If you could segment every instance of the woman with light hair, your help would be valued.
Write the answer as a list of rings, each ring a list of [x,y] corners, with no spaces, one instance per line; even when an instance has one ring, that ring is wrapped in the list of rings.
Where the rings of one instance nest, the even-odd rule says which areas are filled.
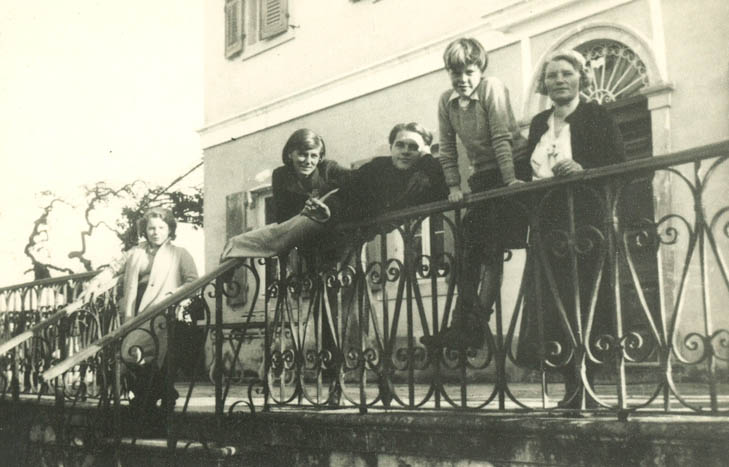
[[[592,352],[581,352],[580,339],[585,339],[585,348],[594,349],[597,339],[606,334],[614,333],[611,318],[613,307],[607,270],[603,270],[600,279],[600,250],[604,249],[606,236],[604,221],[607,207],[600,194],[588,187],[578,185],[573,187],[575,191],[573,208],[575,240],[567,243],[573,246],[575,251],[568,255],[568,246],[556,240],[569,231],[570,214],[567,193],[559,189],[546,195],[539,209],[539,234],[544,255],[540,256],[533,250],[529,251],[533,263],[544,257],[546,264],[539,268],[542,279],[541,308],[537,310],[534,284],[528,285],[517,350],[517,363],[537,369],[555,367],[564,375],[565,394],[558,406],[564,408],[579,408],[598,406],[591,394],[597,361]],[[591,82],[590,70],[581,54],[573,50],[558,50],[549,56],[540,70],[537,92],[550,98],[552,107],[536,115],[531,121],[527,147],[534,180],[568,176],[585,170],[622,162],[626,159],[620,129],[605,108],[594,102],[587,102],[583,97]],[[540,356],[540,348],[559,349],[559,355]],[[543,335],[539,331],[537,313],[543,313]],[[551,289],[546,270],[551,271],[556,291]],[[576,257],[576,278],[573,269],[572,257]],[[595,307],[590,317],[590,309],[594,299]],[[552,358],[549,365],[541,363]]]
[[[607,111],[595,102],[587,102],[581,97],[581,93],[590,86],[591,72],[584,58],[579,52],[572,50],[558,50],[550,55],[542,66],[538,81],[537,92],[550,98],[553,104],[551,108],[536,115],[531,122],[527,147],[531,162],[534,180],[568,175],[585,169],[599,167],[624,161],[625,157],[622,136],[615,122]]]

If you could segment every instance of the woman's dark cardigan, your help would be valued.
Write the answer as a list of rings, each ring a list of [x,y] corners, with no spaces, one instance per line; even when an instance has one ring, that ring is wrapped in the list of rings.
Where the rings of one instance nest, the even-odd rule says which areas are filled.
[[[575,111],[565,119],[570,124],[572,156],[585,170],[623,162],[625,158],[623,139],[616,123],[604,108],[594,103],[580,102]],[[578,256],[577,268],[579,272],[582,325],[585,325],[591,297],[595,283],[600,249],[605,247],[607,228],[603,222],[607,209],[600,190],[594,190],[587,181],[585,186],[575,186],[574,206],[577,235],[581,238],[595,233],[591,225],[602,232],[602,239],[593,235],[594,248]],[[542,277],[542,309],[537,311],[534,283],[529,282],[525,288],[524,316],[521,323],[517,352],[517,361],[520,365],[539,369],[537,313],[542,313],[544,338],[545,342],[554,341],[559,342],[565,354],[554,357],[554,364],[564,359],[571,346],[546,278]],[[574,304],[569,257],[552,254],[559,245],[555,233],[568,231],[568,217],[566,192],[558,188],[546,201],[538,205],[539,229],[549,268],[555,278],[559,296],[567,310],[569,322],[575,332]],[[611,321],[612,299],[609,280],[609,271],[604,270],[599,284],[600,290],[597,301],[595,318],[590,336],[590,346],[601,335],[615,333]],[[527,149],[530,158],[541,137],[548,129],[547,122],[554,109],[550,109],[535,116],[531,122]],[[531,245],[529,253],[531,262],[540,257]],[[561,367],[564,371],[572,371],[572,365],[568,364]]]
[[[565,119],[570,125],[572,154],[573,159],[585,169],[600,167],[625,161],[625,154],[622,136],[616,123],[605,108],[593,102],[586,102],[580,101],[575,111]],[[549,109],[538,114],[533,118],[530,127],[527,149],[530,158],[542,135],[548,130],[547,122],[554,109]]]

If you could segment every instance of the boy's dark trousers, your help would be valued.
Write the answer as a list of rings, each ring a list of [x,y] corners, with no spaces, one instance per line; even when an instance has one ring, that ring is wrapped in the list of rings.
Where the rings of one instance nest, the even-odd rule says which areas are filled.
[[[461,328],[461,336],[467,346],[478,347],[482,345],[486,328],[499,294],[503,275],[504,250],[508,248],[525,248],[528,225],[526,215],[514,204],[508,200],[494,199],[479,204],[468,209],[462,221],[462,239],[458,277],[459,292],[451,327],[455,329]],[[498,168],[472,174],[468,181],[472,194],[504,186]],[[530,161],[526,159],[515,163],[516,178],[523,180],[529,180],[531,172]]]

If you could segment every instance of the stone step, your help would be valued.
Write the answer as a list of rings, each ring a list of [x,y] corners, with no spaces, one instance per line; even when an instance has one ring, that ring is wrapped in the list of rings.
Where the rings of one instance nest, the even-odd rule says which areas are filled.
[[[199,441],[185,440],[177,440],[175,447],[179,454],[202,455],[212,458],[219,459],[233,457],[237,451],[234,446],[221,446],[215,443],[203,443]],[[161,438],[139,438],[125,437],[120,440],[122,449],[140,449],[154,451],[166,451],[168,448],[168,440]],[[105,443],[112,445],[115,443],[115,439],[104,439]]]

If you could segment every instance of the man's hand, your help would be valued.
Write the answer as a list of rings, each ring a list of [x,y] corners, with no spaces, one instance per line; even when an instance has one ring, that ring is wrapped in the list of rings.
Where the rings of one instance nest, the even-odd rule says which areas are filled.
[[[526,183],[522,180],[518,179],[515,179],[513,180],[506,185],[508,186],[512,186]]]
[[[459,186],[451,186],[453,187],[449,187],[449,193],[448,200],[453,203],[457,203],[462,201],[464,199],[464,195],[462,191]]]
[[[556,177],[561,177],[569,175],[583,171],[582,165],[571,159],[565,159],[559,161],[552,167],[552,171]]]

